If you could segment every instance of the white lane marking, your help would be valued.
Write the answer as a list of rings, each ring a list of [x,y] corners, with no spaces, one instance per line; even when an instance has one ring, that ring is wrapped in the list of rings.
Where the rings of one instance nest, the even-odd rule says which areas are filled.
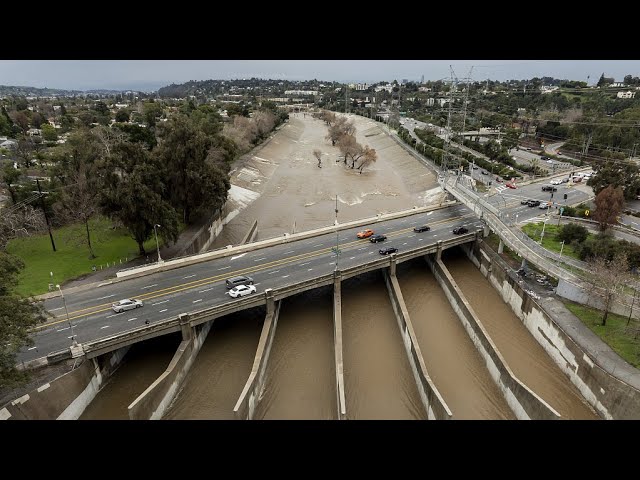
[[[312,271],[314,269],[310,268],[309,267],[308,271]]]
[[[109,325],[105,325],[105,326],[100,327],[100,329],[104,329],[109,327]]]
[[[143,289],[151,288],[158,285],[156,284],[152,284],[154,285],[151,285],[147,286],[141,288]]]
[[[359,251],[362,250],[363,250],[367,247],[363,247],[358,249]]]
[[[269,274],[274,274],[279,272],[279,270],[274,271],[267,273]]]
[[[197,303],[202,301],[204,299],[199,299],[192,302],[193,303]]]
[[[408,238],[414,237],[416,235],[409,235]]]
[[[112,284],[112,281],[108,281],[106,282],[100,283],[98,286],[98,287],[107,285]]]
[[[407,245],[406,241],[405,243],[401,244],[403,245]]]
[[[152,306],[155,306],[161,304],[166,303],[170,300],[167,300],[163,301],[152,304]]]
[[[355,257],[351,257],[348,259],[354,259],[356,257],[354,256]]]
[[[433,211],[431,211],[427,213],[427,217],[428,216],[433,214]]]
[[[433,237],[437,237],[439,235],[435,234],[437,235],[433,235]]]
[[[226,266],[228,267],[223,267],[218,269],[218,271],[220,270],[224,270],[230,268],[230,266]]]
[[[282,276],[282,278],[286,278],[290,276],[289,274],[287,275]]]
[[[285,252],[285,254],[294,253],[294,250],[290,250],[292,251]]]
[[[67,327],[59,329],[58,328],[57,332],[61,332],[69,329],[71,327]]]
[[[73,335],[71,336],[66,337],[69,339],[72,339],[76,336]]]
[[[267,257],[264,257],[254,260],[254,262],[258,262],[259,261],[267,259],[265,258]]]
[[[415,225],[419,222],[414,222],[410,224]]]
[[[34,346],[34,347],[29,348],[28,350],[32,350],[38,348]]]
[[[166,309],[162,309],[164,310],[160,310],[159,313],[165,312],[168,310]]]
[[[191,274],[193,275],[189,275],[182,278],[185,279],[191,278],[196,276],[196,274]]]
[[[233,256],[229,259],[232,260],[233,260],[244,256],[245,254],[246,256],[246,252],[235,256]]]
[[[61,307],[57,308],[49,310],[51,312],[63,309],[65,307]]]
[[[322,243],[320,244],[314,245],[314,247],[318,247],[324,245]]]
[[[307,263],[300,264],[297,266],[302,266],[307,265],[312,262],[305,262]]]
[[[121,315],[126,312],[119,312],[121,313],[117,313],[106,317],[107,318],[111,318],[116,316]]]
[[[199,291],[199,293],[207,292],[208,291],[213,290],[213,286],[212,288],[204,289],[206,290]]]
[[[112,294],[110,295],[98,298],[95,300],[100,300],[108,298],[115,296],[115,294]]]
[[[369,254],[373,254],[375,252],[369,252]]]
[[[254,286],[258,287],[256,286],[260,285],[260,283],[255,283]]]
[[[138,317],[134,317],[134,318],[129,319],[126,321],[130,322],[138,319],[136,318]]]

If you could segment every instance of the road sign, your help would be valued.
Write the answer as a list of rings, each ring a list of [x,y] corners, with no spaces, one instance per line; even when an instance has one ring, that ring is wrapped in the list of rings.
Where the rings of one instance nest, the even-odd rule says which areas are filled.
[[[560,207],[560,215],[562,215],[564,210],[564,207]]]
[[[340,249],[335,248],[337,247],[332,247],[334,248],[331,248],[331,251],[335,254],[340,255],[342,253]]]
[[[590,212],[589,210],[585,210],[585,216],[589,216]]]

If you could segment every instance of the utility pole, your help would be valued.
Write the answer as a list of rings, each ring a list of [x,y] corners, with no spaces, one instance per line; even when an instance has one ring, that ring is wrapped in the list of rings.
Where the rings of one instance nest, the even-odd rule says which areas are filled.
[[[348,86],[349,85],[345,84],[345,114],[348,114],[349,112],[349,107],[348,102],[349,104],[348,93]]]
[[[54,252],[56,252],[56,248],[52,234],[49,220],[43,199],[43,196],[39,182],[39,179],[36,179],[37,187],[40,195],[41,207],[42,207],[46,222],[51,242],[52,246]]]

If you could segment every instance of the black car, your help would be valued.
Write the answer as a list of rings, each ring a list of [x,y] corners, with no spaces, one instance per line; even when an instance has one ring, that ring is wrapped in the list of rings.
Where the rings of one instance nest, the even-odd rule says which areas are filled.
[[[463,226],[460,226],[453,229],[453,233],[457,235],[462,234],[468,233],[468,229],[467,228]]]
[[[544,185],[546,186],[542,186],[542,191],[549,191],[553,192],[557,191],[557,187],[550,185]]]
[[[385,247],[387,248],[380,249],[379,252],[382,255],[386,255],[394,253],[395,253],[399,250],[395,247]]]
[[[431,228],[427,225],[422,225],[420,226],[414,227],[413,231],[418,233],[420,232],[429,231],[430,229]]]
[[[532,200],[525,199],[520,201],[521,205],[526,205]]]
[[[372,236],[368,239],[373,243],[381,242],[385,240],[386,240],[387,237],[385,235],[381,234],[377,234]]]

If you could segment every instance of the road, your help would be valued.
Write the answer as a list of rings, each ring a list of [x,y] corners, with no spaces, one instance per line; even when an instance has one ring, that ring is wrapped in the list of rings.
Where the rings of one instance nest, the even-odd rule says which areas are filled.
[[[70,347],[72,340],[72,328],[78,342],[87,342],[139,327],[147,322],[153,323],[175,317],[179,314],[203,309],[231,301],[224,283],[226,278],[242,274],[250,275],[261,293],[267,288],[277,288],[307,280],[332,272],[335,267],[335,257],[332,249],[336,244],[335,232],[315,237],[291,242],[150,275],[65,295],[69,321],[65,312],[65,306],[61,297],[46,300],[44,306],[56,319],[40,327],[33,335],[35,346],[19,352],[18,362],[31,360]],[[378,223],[371,227],[377,233],[384,233],[389,238],[384,242],[375,244],[366,239],[356,239],[356,233],[367,226],[343,230],[339,235],[339,268],[352,267],[378,256],[381,247],[395,246],[401,251],[419,247],[428,243],[453,238],[453,226],[465,225],[472,231],[483,226],[481,221],[464,205],[456,205],[448,208]],[[111,303],[124,298],[143,299],[144,307],[116,314],[111,309]],[[424,223],[430,224],[431,231],[415,234],[412,227]]]

